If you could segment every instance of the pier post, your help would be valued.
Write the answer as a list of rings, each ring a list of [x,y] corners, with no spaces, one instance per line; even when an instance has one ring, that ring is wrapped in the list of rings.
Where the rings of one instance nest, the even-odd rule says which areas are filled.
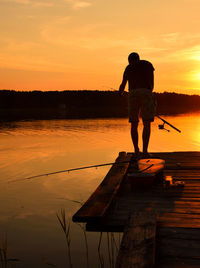
[[[149,268],[154,267],[155,263],[155,247],[156,225],[156,218],[154,213],[148,212],[136,212],[131,215],[129,222],[125,228],[124,233],[120,247],[119,253],[117,259],[115,268],[135,268],[133,267],[140,268]]]

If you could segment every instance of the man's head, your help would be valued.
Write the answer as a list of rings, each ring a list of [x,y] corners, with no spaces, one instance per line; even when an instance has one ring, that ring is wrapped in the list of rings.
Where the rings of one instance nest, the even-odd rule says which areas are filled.
[[[139,61],[140,59],[139,55],[135,52],[131,52],[133,53],[129,54],[128,58],[129,64],[133,64]]]

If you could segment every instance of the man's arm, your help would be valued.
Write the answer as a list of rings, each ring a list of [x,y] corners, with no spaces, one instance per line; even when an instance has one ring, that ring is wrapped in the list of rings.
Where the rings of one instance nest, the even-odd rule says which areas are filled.
[[[121,84],[119,88],[119,92],[121,96],[123,93],[128,79],[127,78],[126,70],[125,70],[123,75],[123,79]]]
[[[150,71],[152,72],[149,72],[148,79],[149,79],[149,83],[151,91],[153,91],[154,85],[154,71]]]
[[[151,90],[152,91],[153,91],[154,85],[154,68],[151,64],[151,66],[148,70],[148,74],[147,72],[148,77],[148,81],[149,87]]]

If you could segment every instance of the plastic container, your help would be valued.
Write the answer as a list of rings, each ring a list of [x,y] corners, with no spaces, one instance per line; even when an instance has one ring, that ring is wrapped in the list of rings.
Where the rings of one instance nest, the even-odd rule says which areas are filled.
[[[166,160],[160,159],[148,158],[150,159],[142,159],[138,160],[138,168],[140,172],[151,174],[149,173],[157,173],[163,170],[164,169],[165,161]]]
[[[162,159],[158,159],[151,158],[147,159],[142,159],[138,160],[138,172],[130,173],[126,175],[128,176],[131,186],[132,189],[143,188],[147,188],[151,186],[154,182],[161,183],[163,180],[163,173],[165,162],[166,161]]]
[[[127,174],[127,175],[129,179],[130,185],[131,183],[131,188],[132,190],[140,188],[146,188],[150,187],[153,183],[155,179],[156,178],[155,173],[142,173],[136,172],[138,173],[131,173]]]

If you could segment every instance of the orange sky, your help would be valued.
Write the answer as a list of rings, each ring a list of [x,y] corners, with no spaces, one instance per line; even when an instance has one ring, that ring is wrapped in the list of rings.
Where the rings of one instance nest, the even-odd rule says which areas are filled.
[[[50,0],[0,0],[0,89],[30,90],[67,90],[74,89],[105,90],[119,86],[124,68],[127,64],[127,57],[130,52],[135,51],[139,53],[142,59],[150,60],[155,68],[155,88],[156,92],[171,91],[193,94],[200,94],[200,18],[199,14],[200,6],[200,0],[176,0],[170,1],[150,0]]]

